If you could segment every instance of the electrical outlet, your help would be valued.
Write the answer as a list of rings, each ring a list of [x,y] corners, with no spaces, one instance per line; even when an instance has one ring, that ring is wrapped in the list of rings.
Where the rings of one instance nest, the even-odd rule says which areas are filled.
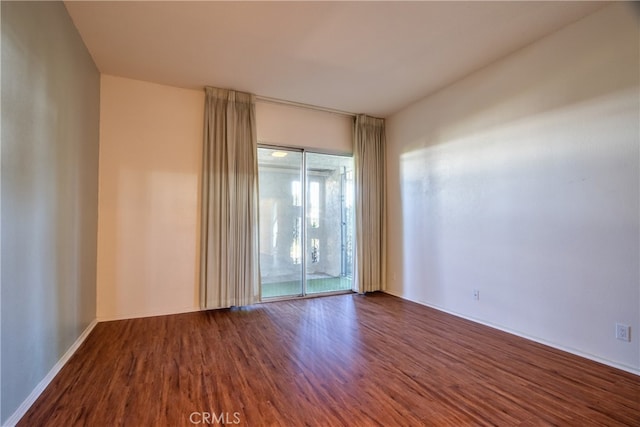
[[[616,338],[620,340],[629,342],[631,340],[630,333],[630,326],[622,324],[616,323]]]
[[[474,300],[479,300],[479,290],[475,289],[473,291],[473,296]]]

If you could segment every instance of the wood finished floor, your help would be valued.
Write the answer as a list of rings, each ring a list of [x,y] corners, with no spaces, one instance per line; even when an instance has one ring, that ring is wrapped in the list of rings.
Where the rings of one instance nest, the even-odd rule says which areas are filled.
[[[640,377],[381,293],[364,296],[350,295],[269,303],[238,310],[223,310],[100,323],[20,422],[18,426],[193,426],[207,412],[244,426],[389,426],[452,425],[545,426],[640,425]]]

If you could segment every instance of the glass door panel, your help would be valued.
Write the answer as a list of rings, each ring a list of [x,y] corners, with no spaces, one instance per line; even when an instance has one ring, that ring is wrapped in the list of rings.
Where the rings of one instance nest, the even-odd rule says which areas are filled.
[[[303,167],[303,153],[299,151],[267,148],[258,148],[259,189],[260,265],[263,298],[295,296],[304,295],[303,278],[303,232],[304,177],[302,173]]]
[[[353,159],[349,157],[312,153],[305,153],[306,191],[305,267],[306,271],[306,294],[352,290],[353,251]]]

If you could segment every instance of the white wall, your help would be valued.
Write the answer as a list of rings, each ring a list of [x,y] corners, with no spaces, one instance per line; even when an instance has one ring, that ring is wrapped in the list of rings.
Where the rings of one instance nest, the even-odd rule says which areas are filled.
[[[97,316],[99,320],[166,314],[198,310],[200,179],[204,107],[204,91],[182,89],[103,74],[101,81],[101,95],[97,302]],[[340,153],[351,153],[351,117],[264,102],[258,102],[256,108],[257,131],[259,142]]]
[[[352,146],[353,118],[349,116],[262,101],[257,101],[256,106],[256,114],[258,143],[264,144],[303,148],[318,152],[334,154],[352,154]]]
[[[397,113],[388,120],[389,249],[388,292],[640,373],[639,125],[639,70],[638,19],[627,4],[614,4],[495,63]],[[631,343],[614,339],[614,325],[617,321],[632,326]],[[472,300],[473,289],[480,289],[480,301]]]
[[[101,76],[101,94],[98,251],[97,296],[97,319],[115,319],[198,310],[199,214],[199,189],[204,106],[204,92],[170,87],[106,75]]]

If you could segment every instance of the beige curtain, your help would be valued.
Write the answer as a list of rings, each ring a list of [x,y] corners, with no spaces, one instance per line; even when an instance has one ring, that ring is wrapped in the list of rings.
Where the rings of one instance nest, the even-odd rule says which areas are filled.
[[[248,305],[260,301],[259,277],[257,157],[257,143],[255,113],[255,97],[250,94],[206,87],[205,92],[205,105],[201,227],[200,307],[206,309]]]
[[[385,133],[384,120],[361,115],[355,117],[354,134],[355,189],[356,201],[355,215],[356,223],[356,258],[355,291],[362,293],[383,290],[386,272],[386,242],[385,181]]]

